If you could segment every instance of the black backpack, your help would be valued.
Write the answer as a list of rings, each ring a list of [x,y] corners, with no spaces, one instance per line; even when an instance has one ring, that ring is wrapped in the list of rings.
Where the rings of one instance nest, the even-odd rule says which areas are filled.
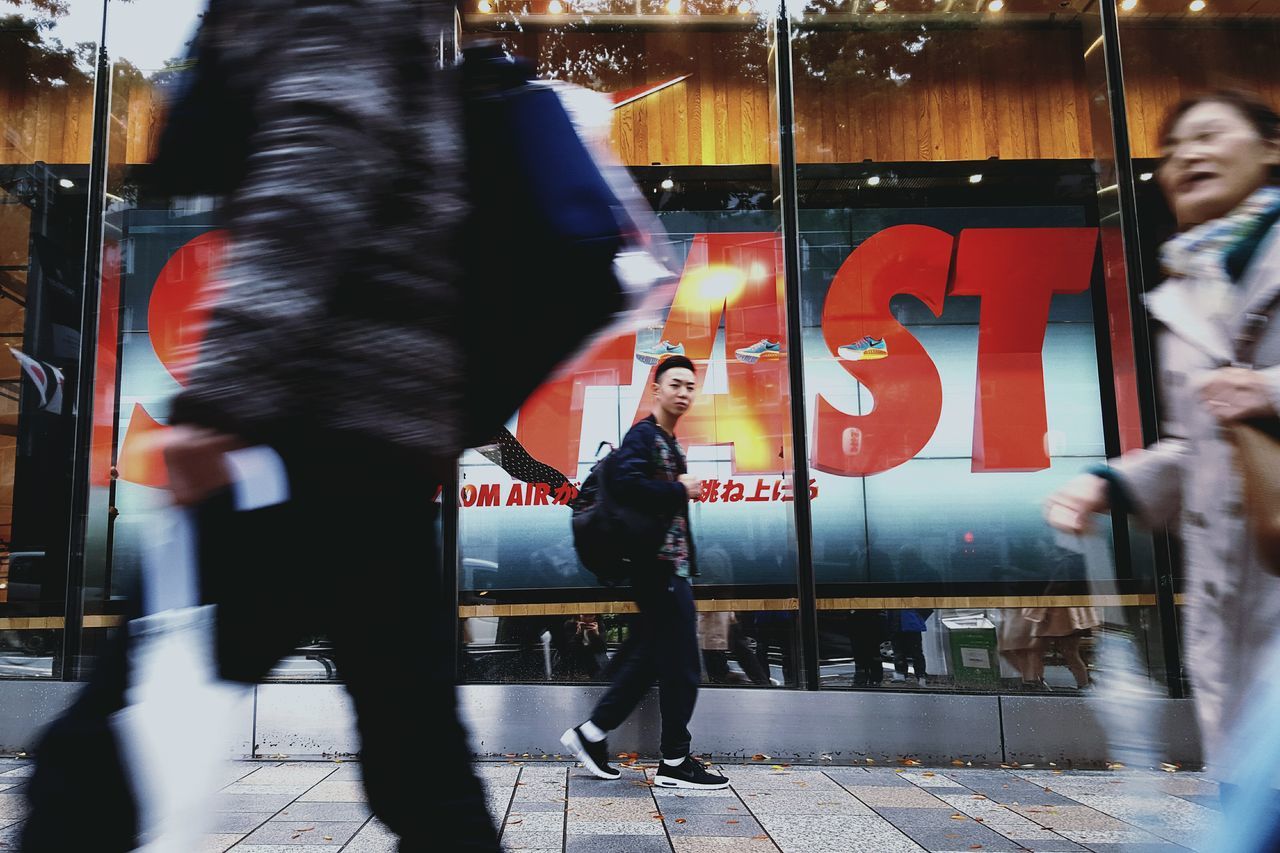
[[[571,522],[575,549],[582,564],[605,586],[615,586],[630,580],[636,566],[643,566],[655,559],[670,521],[652,517],[617,503],[610,494],[609,486],[615,449],[609,453],[595,464],[581,486],[578,496],[571,503]]]

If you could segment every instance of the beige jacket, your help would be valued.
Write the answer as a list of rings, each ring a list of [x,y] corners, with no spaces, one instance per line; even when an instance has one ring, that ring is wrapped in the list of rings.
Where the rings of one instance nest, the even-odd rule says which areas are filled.
[[[1143,522],[1153,528],[1168,524],[1179,528],[1185,547],[1185,607],[1182,633],[1184,656],[1191,678],[1208,763],[1218,760],[1224,737],[1257,675],[1258,658],[1280,626],[1280,581],[1265,570],[1245,529],[1241,480],[1235,463],[1233,446],[1197,397],[1195,381],[1208,371],[1232,362],[1233,341],[1250,313],[1262,310],[1280,291],[1280,226],[1267,236],[1240,284],[1238,298],[1226,325],[1210,321],[1198,307],[1194,281],[1173,279],[1164,283],[1147,296],[1148,312],[1165,327],[1159,338],[1160,388],[1165,409],[1161,440],[1145,450],[1133,452],[1114,462]],[[1269,378],[1276,409],[1280,409],[1280,323],[1280,317],[1261,334],[1254,365]]]

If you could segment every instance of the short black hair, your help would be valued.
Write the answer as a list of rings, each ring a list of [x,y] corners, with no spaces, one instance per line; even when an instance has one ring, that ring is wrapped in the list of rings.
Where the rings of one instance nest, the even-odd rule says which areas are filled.
[[[664,372],[674,368],[684,368],[689,370],[696,375],[696,369],[692,361],[684,355],[675,355],[667,358],[658,365],[655,375],[654,382],[660,382]]]

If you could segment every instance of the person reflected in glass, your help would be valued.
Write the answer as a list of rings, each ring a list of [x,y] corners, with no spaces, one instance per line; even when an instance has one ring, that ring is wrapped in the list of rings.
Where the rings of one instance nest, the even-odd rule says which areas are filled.
[[[1031,618],[1034,614],[1032,608],[1011,608],[1002,610],[998,639],[999,653],[1019,674],[1022,690],[1038,690],[1047,689],[1044,677],[1043,641],[1035,635],[1036,621]]]
[[[887,637],[885,610],[852,610],[849,619],[850,640],[855,669],[854,676],[854,686],[867,687],[881,687],[884,677],[884,664],[882,644]]]
[[[920,686],[927,686],[927,666],[923,644],[923,635],[927,630],[927,621],[933,613],[932,609],[909,609],[888,610],[887,620],[894,656],[895,670],[891,678],[894,683],[906,683],[909,668],[916,683]]]
[[[594,777],[616,780],[622,774],[608,763],[607,734],[625,722],[657,680],[661,715],[661,761],[654,779],[654,786],[699,790],[727,788],[728,778],[712,773],[692,755],[689,727],[701,678],[700,652],[691,579],[698,574],[695,544],[689,521],[689,502],[701,497],[701,479],[687,473],[686,456],[675,435],[676,425],[693,404],[697,383],[693,361],[676,354],[658,364],[652,389],[654,404],[651,414],[633,426],[610,459],[610,492],[619,503],[660,518],[667,528],[662,544],[647,565],[637,565],[631,576],[631,592],[639,610],[619,657],[610,686],[586,721],[565,731],[560,739]]]
[[[1160,441],[1074,479],[1047,499],[1044,514],[1053,527],[1076,535],[1090,530],[1094,515],[1112,508],[1133,513],[1150,528],[1177,523],[1185,546],[1185,649],[1207,761],[1211,768],[1223,760],[1224,739],[1250,692],[1257,650],[1266,647],[1280,625],[1280,579],[1270,573],[1248,529],[1234,447],[1224,426],[1242,420],[1276,425],[1280,418],[1280,323],[1264,321],[1275,314],[1280,285],[1280,211],[1280,117],[1272,105],[1247,92],[1217,91],[1184,100],[1169,112],[1161,132],[1162,158],[1156,175],[1180,229],[1161,249],[1161,260],[1167,279],[1145,297],[1148,312],[1161,326],[1158,349],[1163,416]],[[1262,320],[1250,366],[1233,366],[1242,335],[1251,331]]]
[[[1041,607],[1025,610],[1025,618],[1033,623],[1032,634],[1041,644],[1037,653],[1042,657],[1039,667],[1042,677],[1044,668],[1043,655],[1051,649],[1057,652],[1075,680],[1077,689],[1086,690],[1091,684],[1089,671],[1081,653],[1081,644],[1091,630],[1102,624],[1097,611],[1094,607]]]
[[[601,629],[600,618],[597,614],[579,614],[564,621],[561,627],[554,672],[556,678],[566,680],[598,680],[608,665],[607,645]]]

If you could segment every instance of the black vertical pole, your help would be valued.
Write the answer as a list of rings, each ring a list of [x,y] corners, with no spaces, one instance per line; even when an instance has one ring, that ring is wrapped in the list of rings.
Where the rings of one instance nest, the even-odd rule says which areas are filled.
[[[1100,7],[1106,79],[1112,127],[1120,224],[1128,282],[1129,304],[1135,350],[1136,380],[1139,393],[1144,444],[1150,444],[1158,438],[1158,416],[1152,344],[1145,318],[1145,310],[1142,300],[1146,288],[1143,277],[1132,154],[1129,141],[1118,12],[1114,0],[1101,0]],[[1157,610],[1160,621],[1169,696],[1181,699],[1185,694],[1178,626],[1175,607],[1171,549],[1167,533],[1154,533]]]
[[[817,690],[819,685],[819,661],[816,589],[812,553],[812,511],[808,485],[809,477],[800,291],[801,273],[799,238],[794,105],[792,83],[791,29],[785,0],[781,0],[775,20],[775,67],[778,101],[780,214],[786,288],[787,342],[793,446],[794,488],[794,514],[797,551],[797,575],[803,682],[806,689]]]
[[[89,461],[92,437],[93,405],[98,325],[99,294],[108,149],[111,71],[106,42],[108,0],[102,0],[103,12],[94,85],[94,103],[87,205],[84,272],[81,284],[82,302],[79,349],[75,391],[76,418],[74,430],[70,498],[68,510],[67,591],[63,637],[63,664],[61,677],[66,680],[77,680],[83,677],[81,657],[83,647],[85,546],[88,525]]]

